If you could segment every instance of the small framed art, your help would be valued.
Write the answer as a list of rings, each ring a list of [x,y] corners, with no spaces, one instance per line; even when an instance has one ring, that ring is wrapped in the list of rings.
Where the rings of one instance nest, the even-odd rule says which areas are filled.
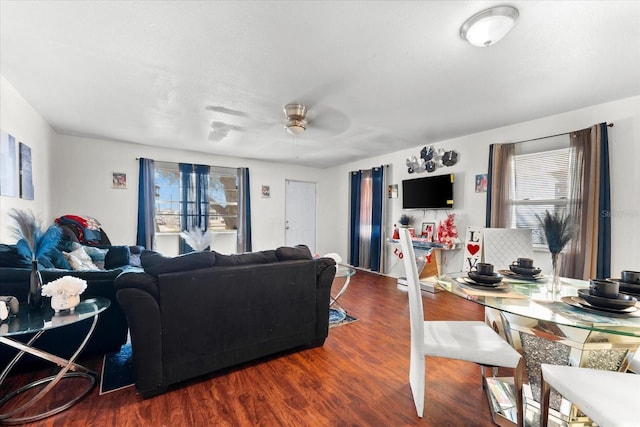
[[[421,238],[425,239],[430,242],[433,241],[435,223],[429,222],[422,222]]]
[[[113,172],[112,175],[112,188],[117,189],[126,189],[127,187],[127,178],[126,173],[118,172]]]

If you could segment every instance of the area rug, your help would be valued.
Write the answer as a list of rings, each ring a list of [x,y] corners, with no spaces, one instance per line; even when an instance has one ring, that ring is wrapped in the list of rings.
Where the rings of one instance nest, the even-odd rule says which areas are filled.
[[[343,310],[333,309],[329,309],[329,328],[332,328],[348,324],[356,321],[358,319],[349,315]]]
[[[128,342],[121,347],[121,352],[105,354],[103,362],[100,384],[100,395],[132,386],[134,383],[134,369],[133,365],[131,344]]]
[[[135,384],[131,344],[128,342],[122,346],[120,351],[116,353],[110,353],[104,356],[100,386],[100,395],[126,388]],[[344,310],[329,309],[329,327],[332,328],[348,324],[356,321],[356,318],[347,314]]]

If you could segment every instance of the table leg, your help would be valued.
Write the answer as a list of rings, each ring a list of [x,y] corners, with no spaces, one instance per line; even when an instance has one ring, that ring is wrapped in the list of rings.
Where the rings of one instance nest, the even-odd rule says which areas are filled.
[[[98,316],[96,315],[86,336],[69,360],[51,354],[31,346],[44,331],[38,332],[27,344],[5,337],[0,337],[0,342],[20,350],[0,375],[0,386],[4,381],[9,373],[23,355],[28,353],[53,363],[61,367],[60,371],[55,375],[32,382],[9,393],[0,400],[0,409],[13,398],[27,390],[47,384],[30,399],[19,407],[5,413],[0,414],[0,424],[21,424],[42,419],[66,410],[79,401],[91,391],[95,385],[98,374],[74,362],[86,345],[96,325]],[[64,378],[79,378],[87,379],[89,384],[79,395],[57,407],[45,412],[16,418],[15,415],[23,413],[36,404],[46,395]]]

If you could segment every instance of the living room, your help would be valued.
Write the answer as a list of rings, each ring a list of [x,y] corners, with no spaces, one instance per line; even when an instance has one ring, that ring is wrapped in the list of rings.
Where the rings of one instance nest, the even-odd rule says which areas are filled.
[[[431,144],[435,149],[454,150],[459,156],[456,164],[437,171],[455,174],[455,207],[446,213],[454,213],[458,229],[485,225],[486,193],[476,192],[474,182],[476,175],[487,174],[490,144],[529,140],[583,129],[602,122],[614,124],[609,129],[611,184],[611,272],[618,272],[630,268],[637,268],[640,251],[637,242],[640,237],[640,199],[636,185],[640,180],[637,164],[640,157],[640,83],[637,78],[626,89],[616,91],[599,102],[566,109],[553,93],[540,93],[540,98],[547,98],[548,109],[515,121],[501,121],[499,126],[443,138],[415,138],[411,144],[373,155],[365,149],[354,159],[327,167],[310,166],[305,163],[304,139],[284,139],[288,151],[299,150],[299,161],[252,158],[185,149],[178,143],[173,147],[147,145],[147,141],[107,136],[76,135],[69,132],[57,132],[47,119],[29,100],[30,89],[17,86],[6,74],[4,61],[0,75],[0,128],[31,147],[35,196],[33,200],[0,196],[0,243],[13,243],[15,239],[6,227],[10,209],[31,209],[46,225],[63,214],[82,214],[98,218],[113,243],[133,246],[136,242],[138,199],[138,158],[233,167],[247,167],[251,172],[252,249],[257,250],[273,249],[285,244],[285,181],[290,180],[316,183],[317,192],[317,239],[314,254],[339,253],[346,262],[349,250],[349,172],[389,164],[389,182],[400,187],[403,180],[418,176],[407,171],[406,159],[418,155],[423,147]],[[386,199],[385,237],[390,237],[394,224],[404,211],[399,197]],[[420,211],[410,211],[418,225],[425,221],[436,223],[446,217],[445,211]],[[453,251],[444,267],[445,272],[459,271],[462,265],[462,252]],[[548,272],[551,267],[547,251],[535,251],[536,264]],[[113,172],[126,174],[126,188],[112,188]],[[512,95],[513,109],[531,100]],[[387,248],[385,269],[395,261],[392,251]],[[632,45],[625,47],[638,64],[638,51]],[[51,97],[64,103],[64,99],[51,85]],[[355,296],[364,297],[363,291],[347,297],[346,302],[356,304]],[[261,186],[270,186],[270,197],[262,197]],[[345,340],[358,338],[347,334]],[[637,18],[637,9],[629,16]],[[96,105],[105,102],[94,98]],[[461,111],[460,121],[467,120]],[[398,299],[393,303],[401,307]],[[607,85],[607,76],[602,84]]]

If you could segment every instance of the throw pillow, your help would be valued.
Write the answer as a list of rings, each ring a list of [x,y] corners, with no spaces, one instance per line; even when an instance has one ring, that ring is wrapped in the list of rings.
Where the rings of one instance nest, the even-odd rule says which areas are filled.
[[[146,250],[141,253],[141,262],[142,266],[146,272],[154,276],[162,274],[200,269],[212,267],[216,264],[216,255],[212,252],[193,252],[174,257],[166,257],[155,251]]]
[[[73,270],[81,271],[90,270],[99,270],[97,266],[92,262],[91,258],[85,251],[84,247],[81,247],[69,253],[63,252],[63,253],[66,258],[71,266]]]
[[[306,245],[298,245],[295,247],[281,247],[276,249],[276,253],[278,260],[282,261],[293,260],[301,260],[312,259],[313,257],[309,249]]]
[[[90,256],[93,263],[100,269],[104,269],[105,263],[105,257],[109,249],[103,249],[91,246],[85,246],[84,249],[86,253]]]
[[[105,256],[104,265],[105,269],[109,270],[120,267],[130,265],[130,252],[128,246],[110,246]]]
[[[62,251],[56,248],[54,248],[48,253],[48,257],[53,265],[54,268],[63,269],[69,270],[72,269],[68,261],[64,256]]]

